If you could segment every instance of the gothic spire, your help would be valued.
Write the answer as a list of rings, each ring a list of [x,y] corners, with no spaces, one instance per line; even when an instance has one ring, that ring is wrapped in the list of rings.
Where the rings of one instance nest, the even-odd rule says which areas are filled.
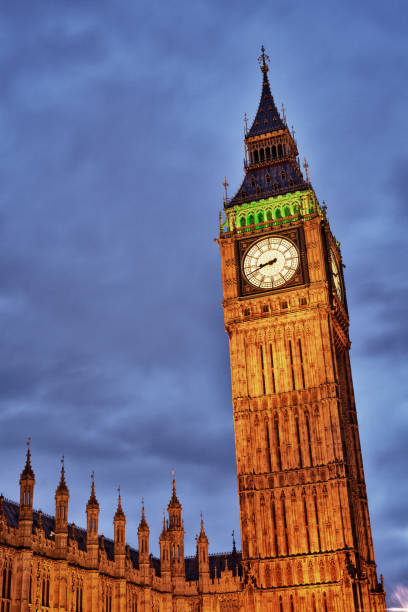
[[[205,531],[204,526],[203,515],[201,511],[201,527],[199,537],[198,535],[197,542],[199,543],[201,542],[208,543],[208,539],[206,534]]]
[[[115,521],[116,520],[120,518],[125,518],[125,515],[122,506],[121,500],[120,485],[118,487],[118,503],[116,512],[114,516]]]
[[[263,76],[263,80],[261,96],[257,113],[250,129],[246,135],[246,139],[268,133],[285,129],[285,125],[281,118],[270,89],[268,74],[269,67],[268,66],[270,59],[265,53],[265,49],[263,45],[261,49],[262,52],[258,59]]]
[[[65,479],[65,473],[64,456],[62,456],[61,461],[61,471],[60,480],[57,488],[56,493],[66,493],[68,492],[68,488]]]
[[[29,479],[33,479],[35,478],[33,470],[31,464],[31,449],[30,451],[31,438],[29,437],[27,441],[27,445],[26,460],[25,466],[21,474],[20,480],[26,479],[31,478]]]
[[[141,519],[138,528],[138,532],[143,531],[149,531],[149,527],[146,520],[145,516],[144,499],[143,497],[142,499],[142,506]]]
[[[250,130],[245,133],[245,176],[235,196],[230,199],[224,198],[224,208],[228,209],[234,206],[271,198],[284,194],[310,189],[310,182],[304,180],[299,164],[297,145],[287,126],[286,121],[282,119],[276,106],[271,91],[268,76],[268,66],[269,58],[265,53],[263,45],[258,59],[263,77],[262,90],[258,109]]]
[[[176,492],[176,489],[175,472],[173,468],[172,473],[173,478],[172,483],[172,496],[170,501],[168,505],[168,508],[181,508],[181,505],[178,499]]]
[[[94,472],[92,472],[91,477],[91,492],[90,497],[87,504],[87,508],[94,507],[99,509],[99,504],[96,497],[95,492]]]

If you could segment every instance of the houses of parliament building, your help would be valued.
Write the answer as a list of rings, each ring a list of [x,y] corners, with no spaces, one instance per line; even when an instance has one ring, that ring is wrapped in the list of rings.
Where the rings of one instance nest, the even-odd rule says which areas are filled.
[[[56,611],[61,612],[381,612],[386,610],[384,585],[377,577],[349,356],[349,319],[339,243],[331,232],[325,205],[320,204],[311,185],[306,162],[302,173],[294,134],[288,129],[284,112],[278,112],[270,89],[267,58],[263,48],[259,60],[262,76],[262,88],[259,106],[251,127],[245,130],[245,175],[240,187],[232,199],[225,194],[218,241],[221,258],[225,328],[229,339],[242,552],[234,548],[228,555],[211,554],[203,520],[194,557],[185,558],[182,510],[174,481],[160,538],[160,558],[150,554],[149,527],[143,509],[139,526],[137,550],[126,545],[126,519],[119,496],[114,520],[114,540],[105,539],[98,531],[99,506],[93,480],[87,508],[86,530],[69,523],[69,494],[63,462],[60,480],[55,492],[55,517],[33,510],[35,479],[29,446],[20,481],[19,502],[0,497],[0,612]]]

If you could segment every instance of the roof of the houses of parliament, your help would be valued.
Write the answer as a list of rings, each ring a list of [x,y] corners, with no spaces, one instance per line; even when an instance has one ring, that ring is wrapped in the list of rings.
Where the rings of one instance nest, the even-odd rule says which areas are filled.
[[[235,545],[233,551],[224,553],[212,554],[209,555],[209,561],[210,577],[215,578],[220,576],[221,572],[227,569],[238,575],[242,575],[241,560],[241,553],[235,550]],[[33,510],[33,534],[37,529],[42,528],[47,539],[53,539],[55,527],[55,518],[40,511]],[[18,528],[19,504],[10,500],[4,499],[3,504],[3,512],[6,518],[7,524],[11,527]],[[69,525],[68,537],[75,540],[79,550],[86,551],[86,530],[78,527],[73,523]],[[196,556],[185,557],[185,572],[186,580],[198,580],[198,564]],[[108,560],[114,560],[114,541],[101,535],[99,537],[99,549],[105,550]],[[130,560],[134,568],[138,569],[138,551],[130,546],[126,546],[126,556]],[[160,559],[151,555],[151,564],[154,568],[157,576],[160,576]]]

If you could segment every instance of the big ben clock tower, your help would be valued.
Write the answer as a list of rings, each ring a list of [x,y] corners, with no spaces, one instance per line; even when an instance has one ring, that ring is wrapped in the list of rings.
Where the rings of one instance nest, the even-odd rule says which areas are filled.
[[[349,320],[339,244],[331,232],[325,209],[319,203],[307,175],[303,176],[299,165],[297,145],[272,97],[268,77],[268,59],[263,49],[259,59],[263,78],[261,98],[256,116],[245,136],[245,177],[236,195],[225,203],[219,241],[221,256],[225,326],[229,337],[243,564],[248,580],[255,592],[258,610],[319,612],[342,611],[385,611],[385,591],[377,578],[349,357]]]

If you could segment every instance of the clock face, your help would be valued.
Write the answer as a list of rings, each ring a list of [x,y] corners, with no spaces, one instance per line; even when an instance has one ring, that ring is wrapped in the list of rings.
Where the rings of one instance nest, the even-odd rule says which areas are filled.
[[[275,236],[266,238],[260,240],[251,246],[245,256],[243,262],[243,272],[248,282],[255,287],[265,289],[272,289],[283,286],[293,277],[297,270],[299,265],[299,252],[293,243],[287,239],[282,237]]]
[[[336,259],[332,250],[330,250],[330,264],[332,275],[334,285],[336,292],[338,296],[341,301],[343,300],[343,295],[341,281],[338,264]]]

